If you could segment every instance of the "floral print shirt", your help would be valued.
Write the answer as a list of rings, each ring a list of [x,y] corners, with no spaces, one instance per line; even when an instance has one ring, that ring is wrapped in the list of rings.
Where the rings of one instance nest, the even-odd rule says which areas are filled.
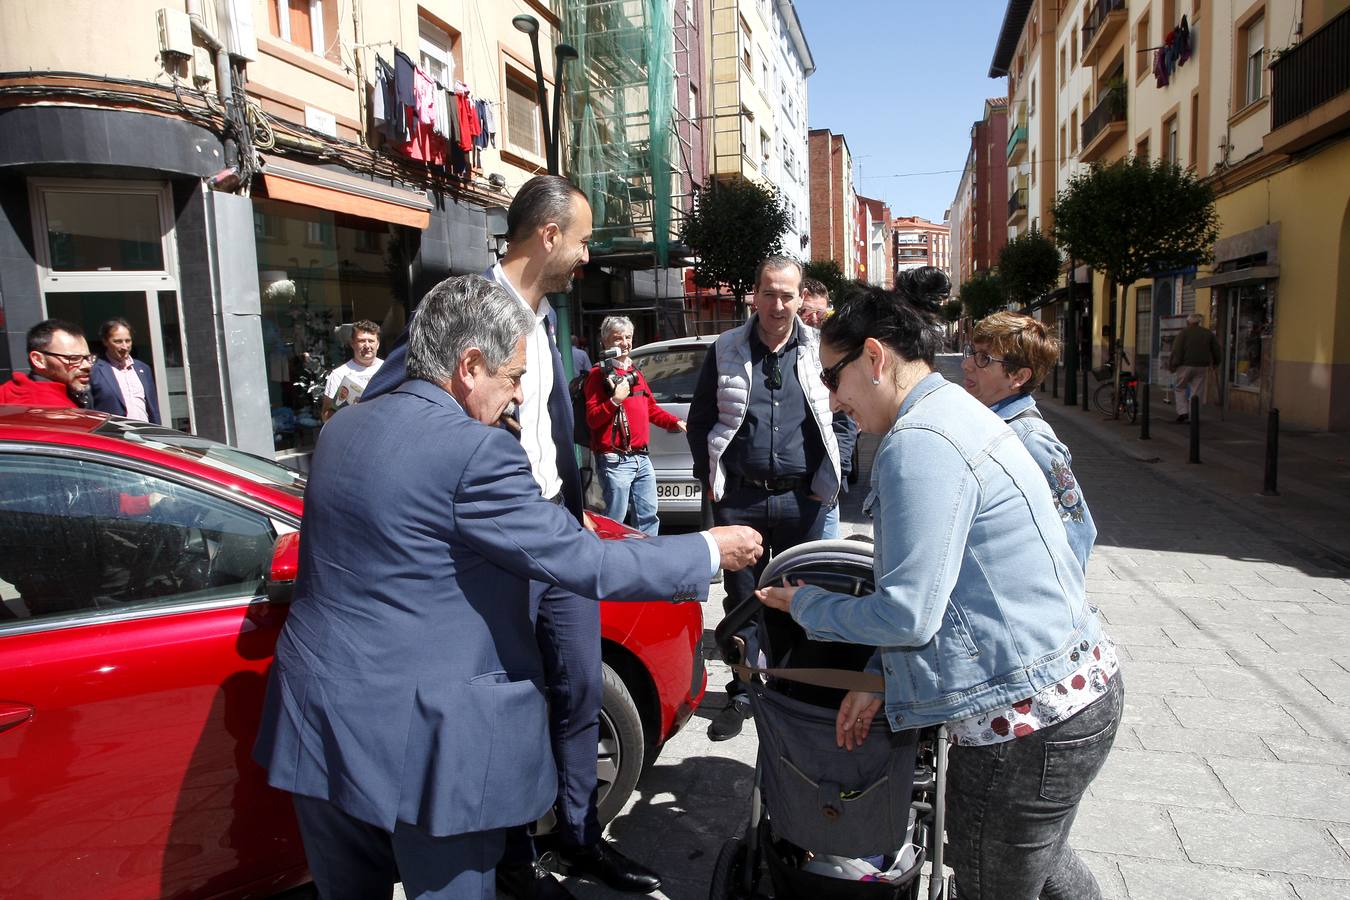
[[[953,743],[963,746],[988,746],[1013,740],[1069,719],[1105,694],[1110,680],[1120,670],[1117,654],[1111,639],[1105,638],[1087,655],[1086,662],[1066,678],[1046,688],[1029,698],[1006,708],[993,710],[947,724]]]

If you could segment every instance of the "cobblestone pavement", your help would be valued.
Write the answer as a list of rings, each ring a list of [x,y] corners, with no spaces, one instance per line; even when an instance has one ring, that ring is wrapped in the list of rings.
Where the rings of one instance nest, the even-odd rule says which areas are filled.
[[[1046,402],[1049,419],[1074,452],[1075,468],[1101,532],[1089,566],[1088,587],[1121,651],[1128,684],[1127,712],[1111,758],[1083,805],[1071,839],[1098,875],[1108,899],[1342,900],[1350,896],[1350,574],[1263,527],[1167,469],[1143,461]],[[678,900],[707,897],[712,864],[722,843],[744,826],[757,743],[752,722],[737,739],[718,744],[706,740],[706,721],[724,703],[725,666],[711,665],[708,698],[694,720],[669,743],[609,832],[625,852],[653,866],[666,878],[663,896]],[[605,889],[571,878],[568,885],[581,899],[618,897]],[[846,527],[862,530],[857,492],[843,508]],[[709,632],[720,616],[720,593],[703,607]]]

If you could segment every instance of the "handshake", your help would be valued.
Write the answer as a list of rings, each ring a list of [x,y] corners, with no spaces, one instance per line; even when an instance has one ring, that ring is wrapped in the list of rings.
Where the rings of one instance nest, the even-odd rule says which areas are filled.
[[[709,533],[715,541],[720,554],[720,567],[727,571],[736,571],[753,565],[763,552],[762,541],[759,532],[747,526],[737,525],[733,526],[720,526],[709,529]]]

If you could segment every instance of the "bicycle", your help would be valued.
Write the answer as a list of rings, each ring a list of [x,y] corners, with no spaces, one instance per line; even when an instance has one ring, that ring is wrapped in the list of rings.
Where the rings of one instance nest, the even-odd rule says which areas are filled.
[[[1093,400],[1097,408],[1104,414],[1109,416],[1118,413],[1132,424],[1137,420],[1138,410],[1138,380],[1132,371],[1124,370],[1120,373],[1119,389],[1117,393],[1114,377],[1114,361],[1109,361],[1093,373],[1100,383],[1094,391]],[[1128,366],[1130,362],[1128,355],[1122,350],[1121,355],[1123,363]]]

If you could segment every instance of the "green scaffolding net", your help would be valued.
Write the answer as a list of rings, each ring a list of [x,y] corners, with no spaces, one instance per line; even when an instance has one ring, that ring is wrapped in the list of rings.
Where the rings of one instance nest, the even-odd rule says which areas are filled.
[[[579,52],[579,58],[568,67],[565,80],[569,128],[568,175],[587,195],[593,210],[593,256],[650,251],[657,266],[668,265],[676,175],[672,165],[672,135],[674,123],[675,59],[671,0],[574,0],[565,6],[562,38]]]

